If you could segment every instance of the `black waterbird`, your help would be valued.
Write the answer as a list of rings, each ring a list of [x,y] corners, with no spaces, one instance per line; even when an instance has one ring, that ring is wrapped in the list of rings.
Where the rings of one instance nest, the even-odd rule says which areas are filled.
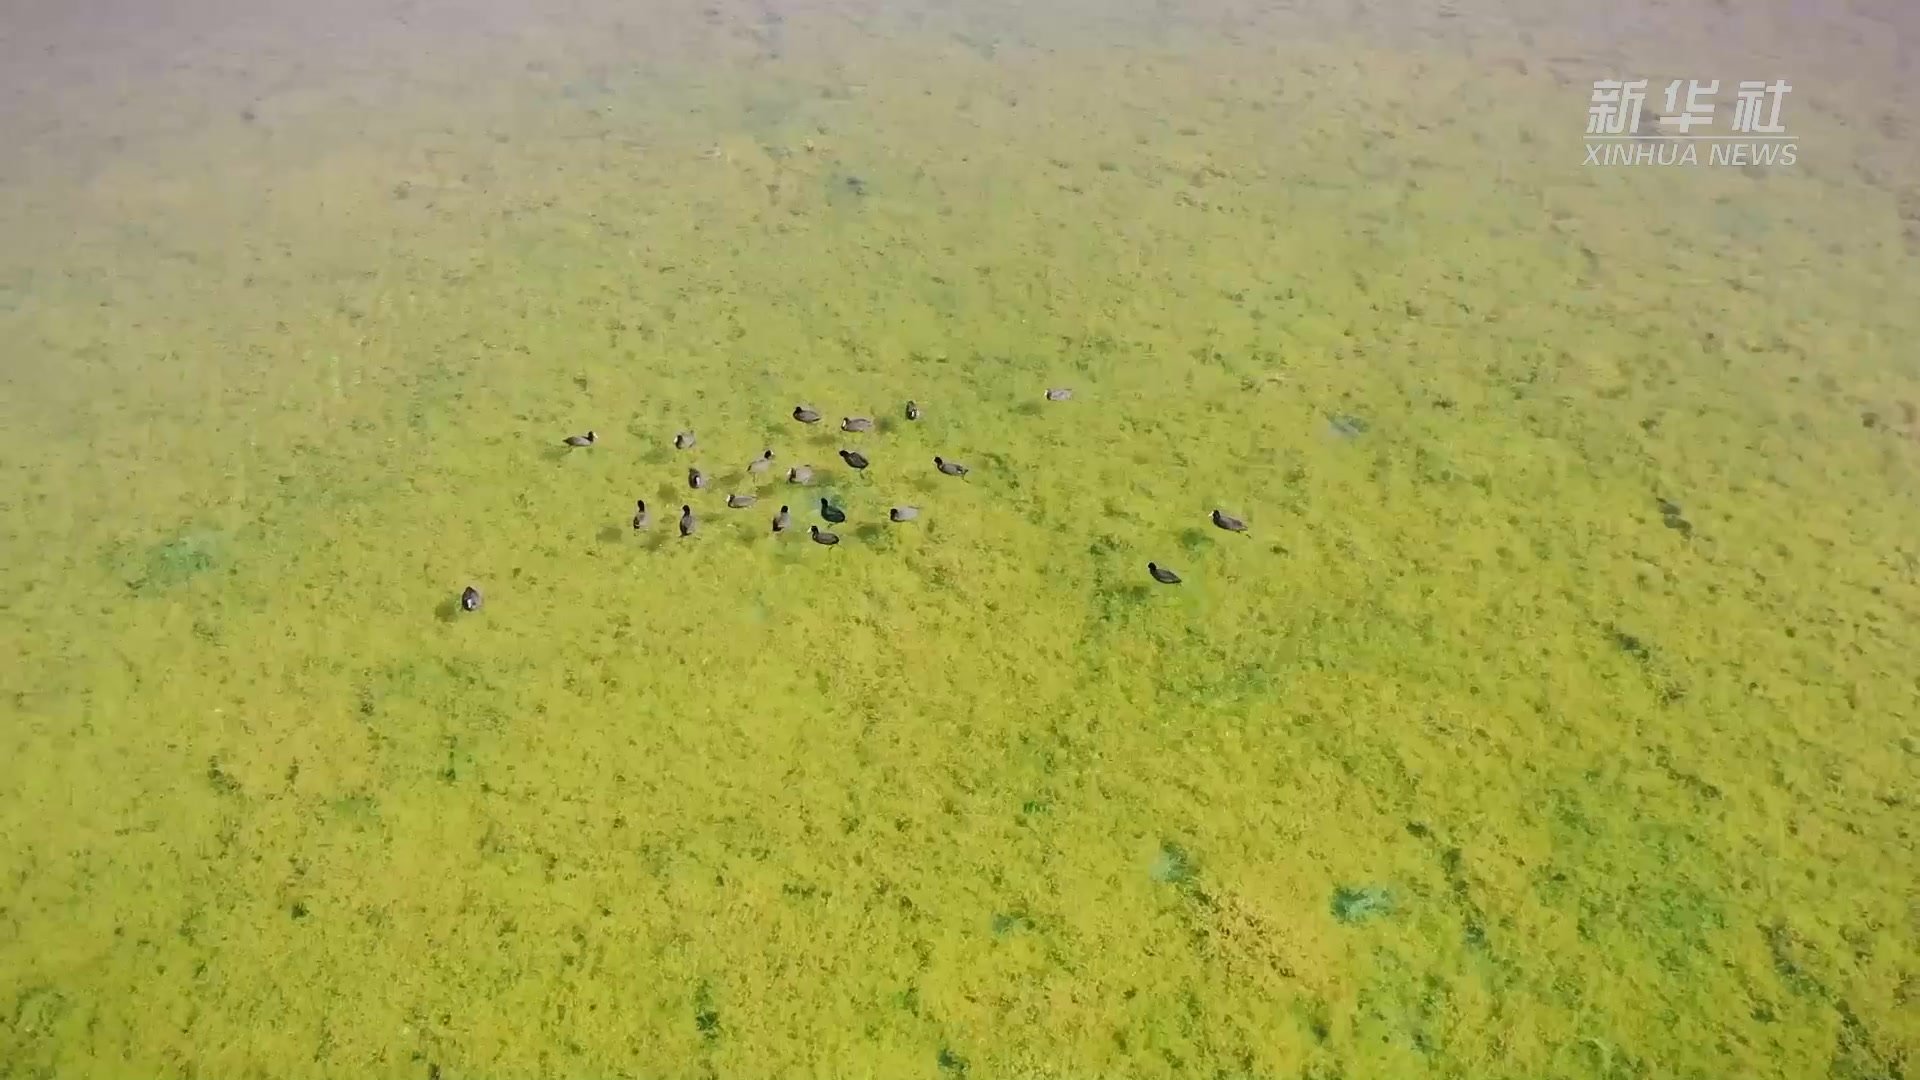
[[[684,450],[693,448],[696,442],[695,433],[689,429],[676,434],[674,441],[675,448]]]
[[[871,463],[861,452],[843,449],[839,451],[839,455],[848,465],[856,470],[865,470]]]
[[[755,496],[748,494],[736,494],[728,495],[727,504],[728,508],[740,509],[752,506],[756,500]]]
[[[683,504],[681,516],[679,522],[679,530],[682,537],[691,536],[697,529],[697,521],[694,514],[689,505]]]
[[[969,470],[966,465],[956,462],[946,460],[936,455],[934,462],[938,470],[943,474],[951,476],[965,476]]]
[[[770,467],[775,453],[768,447],[760,457],[751,462],[748,466],[749,473],[758,474],[765,473]]]
[[[1227,531],[1245,534],[1247,530],[1247,526],[1244,520],[1227,514],[1220,509],[1216,508],[1212,511],[1211,518],[1212,522],[1219,528]]]
[[[650,514],[643,500],[636,500],[636,511],[632,519],[632,527],[636,530],[642,530],[648,528],[650,524]]]
[[[816,525],[810,527],[810,534],[813,541],[821,545],[830,546],[838,544],[840,540],[838,535],[831,532],[823,531]]]
[[[921,417],[921,410],[915,401],[906,402],[905,413],[906,418],[911,421],[918,421]]]
[[[1149,562],[1148,567],[1151,576],[1159,583],[1170,585],[1181,583],[1181,577],[1172,570],[1162,567],[1153,562]]]
[[[805,405],[796,405],[792,413],[793,418],[801,423],[812,424],[817,422],[821,419],[821,415],[817,410]]]
[[[482,595],[476,587],[468,586],[461,593],[460,604],[462,610],[469,612],[477,611],[482,605]]]
[[[875,425],[872,419],[864,417],[847,417],[843,419],[842,430],[848,432],[871,432]]]
[[[897,506],[890,509],[889,517],[892,522],[905,522],[917,519],[919,512],[918,507],[906,506]]]
[[[843,523],[846,519],[844,511],[832,505],[827,498],[822,497],[820,501],[820,516],[828,522],[836,524]]]
[[[590,430],[583,435],[570,435],[563,440],[566,445],[572,447],[585,447],[592,446],[596,441],[596,435],[594,431]]]
[[[772,531],[778,533],[786,531],[790,525],[790,512],[788,506],[782,505],[772,520]]]
[[[691,488],[696,489],[702,489],[706,487],[708,483],[706,476],[697,468],[690,468],[688,471],[688,483]]]

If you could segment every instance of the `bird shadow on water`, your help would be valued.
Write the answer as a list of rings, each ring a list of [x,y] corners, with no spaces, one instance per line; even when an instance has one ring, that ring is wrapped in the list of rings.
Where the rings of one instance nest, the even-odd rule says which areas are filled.
[[[614,524],[610,523],[601,527],[596,534],[598,540],[602,543],[615,543],[621,539],[625,530]]]
[[[460,613],[461,608],[458,600],[452,597],[446,597],[434,609],[435,618],[444,623],[452,623]]]

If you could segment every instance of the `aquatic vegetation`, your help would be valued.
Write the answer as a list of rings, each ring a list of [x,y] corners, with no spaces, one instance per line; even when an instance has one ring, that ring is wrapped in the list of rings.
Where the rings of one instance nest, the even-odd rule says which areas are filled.
[[[175,122],[227,82],[124,98],[0,71],[23,108],[0,144],[1,1073],[21,1075],[1888,1076],[1905,1061],[1915,401],[1898,343],[1920,339],[1903,221],[1873,177],[1920,175],[1909,147],[1864,121],[1821,141],[1803,173],[1614,174],[1555,159],[1594,56],[1530,11],[1525,46],[1473,14],[1374,13],[1319,41],[1312,12],[892,7],[820,24],[803,6],[710,8],[645,24],[595,2],[543,31],[420,51],[369,112],[322,62],[260,80],[229,62],[170,68],[233,81],[226,120]],[[831,551],[806,530],[823,495],[847,516]],[[843,417],[875,418],[846,465]]]
[[[1154,881],[1177,886],[1185,886],[1193,883],[1197,871],[1192,859],[1181,846],[1172,842],[1163,842],[1151,866],[1150,873]]]
[[[1334,434],[1343,438],[1356,438],[1369,430],[1369,423],[1361,418],[1346,414],[1335,414],[1328,417],[1328,429]]]
[[[149,547],[140,563],[140,571],[127,584],[136,592],[158,591],[174,588],[215,567],[225,548],[224,538],[220,533],[204,530],[189,530]]]
[[[1376,886],[1344,887],[1335,890],[1330,903],[1332,915],[1340,922],[1350,924],[1362,922],[1391,913],[1395,907],[1392,896],[1386,889]]]

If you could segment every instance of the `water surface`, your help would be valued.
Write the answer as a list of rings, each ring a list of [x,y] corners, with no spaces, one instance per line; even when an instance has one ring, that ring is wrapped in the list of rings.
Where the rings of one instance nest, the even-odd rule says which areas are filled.
[[[0,1073],[27,1076],[1895,1077],[1916,1054],[1913,804],[1920,604],[1918,190],[1896,23],[1762,5],[1748,12],[1461,3],[1419,16],[1350,6],[750,4],[625,11],[581,0],[543,18],[471,5],[36,15],[8,41],[0,264],[0,746]],[[1801,165],[1775,171],[1581,169],[1590,81],[1619,76],[1794,79]],[[821,473],[804,494],[744,472],[764,447]],[[850,515],[831,551],[803,536],[823,493]],[[831,431],[845,414],[881,418],[872,435]],[[672,535],[682,501],[703,518],[695,538]],[[1213,528],[1213,507],[1247,518],[1246,536]],[[766,533],[782,501],[802,528]]]

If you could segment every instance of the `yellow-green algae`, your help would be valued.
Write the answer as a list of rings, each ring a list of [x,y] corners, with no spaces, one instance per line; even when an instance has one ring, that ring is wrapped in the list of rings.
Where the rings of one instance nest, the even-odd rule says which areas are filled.
[[[702,9],[617,12],[582,3],[539,21],[424,4],[406,27],[368,5],[136,28],[85,43],[71,25],[18,32],[0,266],[1,647],[0,1074],[26,1076],[1901,1077],[1916,1068],[1915,776],[1920,534],[1913,92],[1892,82],[1885,26],[1645,8],[1603,20],[1579,5],[1456,4],[1417,16],[1353,8],[759,5],[721,0]],[[1581,169],[1587,81],[1612,76],[1774,78],[1797,80],[1802,164],[1788,171]],[[837,550],[763,534],[784,486],[743,512],[720,505],[761,447],[819,467],[852,516]],[[863,478],[836,465],[840,436],[785,419],[797,402],[889,418]],[[717,473],[696,540],[670,538],[689,458]],[[25,65],[44,38],[93,61]],[[1250,521],[1244,538],[1207,524],[1216,504]],[[656,507],[651,534],[625,527],[635,497]],[[592,426],[600,445],[563,454],[558,437]],[[973,465],[966,481],[934,474],[934,453]],[[488,597],[471,617],[450,602],[470,582]],[[1147,579],[1149,558],[1185,575],[1177,589]],[[883,523],[893,502],[924,508],[912,526]]]

